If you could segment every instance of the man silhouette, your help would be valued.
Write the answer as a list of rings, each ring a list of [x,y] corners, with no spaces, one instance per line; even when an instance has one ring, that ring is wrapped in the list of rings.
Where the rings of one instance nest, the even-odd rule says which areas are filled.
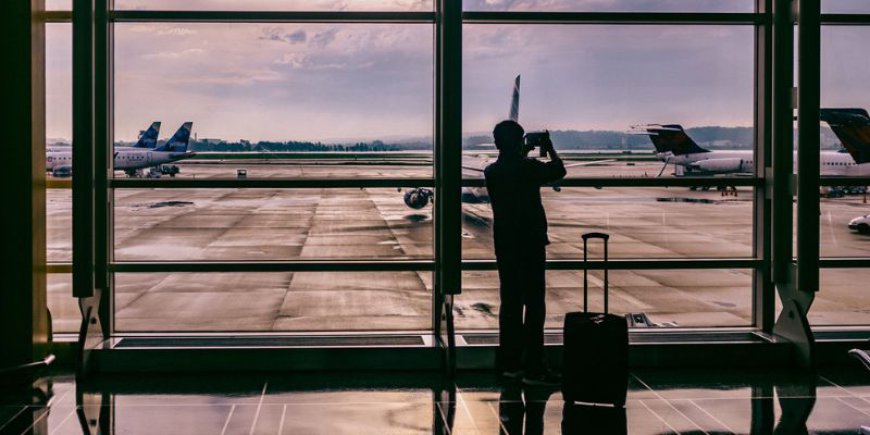
[[[567,174],[565,168],[548,137],[541,146],[551,160],[546,163],[526,156],[531,149],[523,144],[524,130],[516,121],[506,120],[496,125],[493,134],[500,157],[484,169],[486,185],[494,215],[493,235],[500,283],[499,330],[500,334],[497,361],[498,368],[505,377],[514,378],[522,377],[524,383],[531,385],[558,385],[561,379],[549,370],[543,354],[545,311],[545,248],[548,243],[546,218],[540,194],[541,186],[559,180]]]

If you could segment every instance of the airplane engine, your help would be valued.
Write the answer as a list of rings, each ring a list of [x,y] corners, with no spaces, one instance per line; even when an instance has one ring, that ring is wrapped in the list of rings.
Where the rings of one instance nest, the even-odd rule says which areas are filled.
[[[414,188],[416,189],[408,190],[404,195],[404,203],[409,207],[416,210],[421,209],[429,203],[434,193],[431,189],[421,188]]]
[[[696,162],[691,165],[692,169],[700,170],[705,172],[716,173],[731,173],[748,172],[750,168],[748,163],[745,159],[731,158],[726,159],[709,159]]]

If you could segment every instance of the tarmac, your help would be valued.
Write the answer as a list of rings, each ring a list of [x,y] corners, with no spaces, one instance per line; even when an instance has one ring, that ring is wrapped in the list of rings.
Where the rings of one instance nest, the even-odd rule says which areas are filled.
[[[428,260],[433,258],[432,205],[416,211],[406,206],[396,188],[272,189],[123,189],[114,190],[114,255],[117,262],[329,260]],[[413,272],[152,273],[119,273],[115,275],[115,329],[120,332],[175,332],[230,331],[264,332],[423,331],[431,328],[432,272]],[[611,259],[752,258],[753,208],[752,188],[739,188],[736,196],[681,187],[619,187],[542,189],[550,227],[549,259],[582,259],[582,232],[601,231],[611,234]],[[644,312],[659,327],[736,327],[752,325],[752,270],[699,270],[620,270],[610,272],[610,309],[615,313]],[[346,162],[332,165],[282,161],[180,162],[181,178],[235,178],[237,169],[245,168],[248,178],[394,178],[431,176],[431,165]],[[814,325],[870,324],[870,299],[865,295],[870,269],[831,269],[821,271],[822,286],[809,317]],[[870,237],[848,230],[847,221],[870,211],[862,195],[821,200],[821,252],[824,257],[870,257]],[[464,271],[461,295],[455,297],[457,330],[497,329],[498,281],[495,271]],[[71,262],[71,190],[51,189],[48,193],[48,261]],[[463,203],[463,259],[493,259],[490,204]],[[581,309],[582,271],[548,271],[548,328],[560,328],[564,313]],[[68,274],[50,274],[48,289],[56,333],[78,330],[78,313]],[[570,168],[569,176],[656,177],[662,163],[616,161]],[[590,309],[601,310],[601,271],[591,271]],[[590,258],[601,256],[600,246],[590,246]]]

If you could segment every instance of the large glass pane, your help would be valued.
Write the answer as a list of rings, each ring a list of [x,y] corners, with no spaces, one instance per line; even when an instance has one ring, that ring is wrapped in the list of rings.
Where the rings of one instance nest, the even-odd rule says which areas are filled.
[[[821,4],[823,13],[870,13],[870,4],[865,0],[823,0]]]
[[[820,269],[820,290],[816,295],[808,316],[810,323],[815,326],[854,325],[870,325],[870,295],[867,284],[870,280],[870,269],[861,269],[848,268],[844,269]]]
[[[419,210],[412,209],[405,204],[404,193],[389,188],[371,189],[350,188],[342,189],[115,189],[115,261],[250,260],[393,260],[424,259],[432,257],[432,206]]]
[[[753,12],[756,4],[751,0],[603,0],[463,0],[464,9],[468,11],[542,11],[565,12]]]
[[[71,151],[72,133],[72,42],[71,34],[72,28],[71,23],[47,23],[46,28],[46,55],[45,64],[46,72],[46,170],[50,178],[65,179],[72,175],[72,155]]]
[[[854,56],[855,48],[870,42],[870,27],[826,26],[822,28],[822,60],[821,64],[822,80],[822,106],[827,109],[822,112],[821,153],[821,174],[826,176],[845,177],[855,176],[870,177],[870,116],[866,113],[870,106],[870,93],[866,85],[870,77],[870,61],[862,56]],[[870,212],[866,186],[835,186],[822,187],[820,226],[821,255],[827,257],[870,257],[870,218],[865,218]],[[838,4],[830,1],[824,4]],[[839,1],[844,5],[849,2]]]
[[[72,297],[72,274],[47,274],[47,305],[51,316],[53,333],[76,333],[80,330],[81,314],[78,304],[78,299]]]
[[[117,175],[156,176],[180,172],[180,176],[230,178],[324,176],[369,177],[431,176],[433,118],[433,29],[431,25],[337,24],[252,24],[152,23],[115,25],[115,167]],[[133,146],[139,133],[155,122],[162,122],[156,150],[131,150],[117,146]],[[183,130],[177,141],[163,144],[187,122],[192,123],[186,148]]]
[[[45,9],[51,11],[57,10],[70,11],[72,10],[72,0],[45,0]]]
[[[480,157],[495,154],[491,134],[494,125],[508,116],[515,76],[522,75],[519,120],[527,132],[549,129],[556,148],[580,165],[572,176],[621,176],[654,177],[674,174],[715,175],[752,174],[753,150],[754,27],[748,26],[639,26],[465,25],[464,30],[464,112],[466,166],[480,165]],[[606,169],[583,166],[595,161],[606,161]]]
[[[423,11],[433,11],[433,0],[357,0],[347,1],[325,0],[297,0],[291,1],[281,0],[187,0],[182,2],[174,0],[114,0],[114,9],[161,10],[175,10],[261,11],[389,11],[400,12]]]
[[[288,272],[284,273],[133,273],[115,274],[115,319],[117,331],[125,332],[154,331],[275,331],[295,332],[380,331],[418,331],[431,329],[431,272]]]
[[[549,259],[582,259],[582,232],[601,231],[611,234],[610,258],[655,258],[752,257],[753,197],[751,188],[737,188],[737,197],[730,191],[705,190],[680,187],[662,188],[609,187],[601,189],[585,188],[562,188],[560,192],[544,187],[541,192],[548,222],[550,244],[547,249]],[[463,206],[463,258],[468,259],[494,258],[491,205],[470,194],[484,189],[468,189]]]
[[[620,270],[610,271],[610,311],[617,314],[644,313],[656,328],[690,327],[749,326],[752,320],[751,311],[752,300],[751,295],[752,274],[750,270]],[[455,299],[455,314],[456,328],[460,330],[498,329],[499,287],[498,273],[494,271],[476,272],[463,272],[463,293]],[[558,329],[562,327],[565,313],[582,310],[582,271],[547,271],[547,328]],[[604,309],[601,289],[603,275],[601,271],[589,271],[589,309],[599,312]]]

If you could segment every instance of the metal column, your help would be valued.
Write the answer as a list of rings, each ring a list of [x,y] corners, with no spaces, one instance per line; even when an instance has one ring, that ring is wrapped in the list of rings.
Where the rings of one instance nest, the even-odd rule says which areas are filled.
[[[436,127],[434,156],[436,197],[435,204],[435,254],[434,299],[435,331],[445,347],[447,371],[452,374],[455,369],[455,341],[452,316],[453,296],[461,292],[461,204],[462,76],[462,2],[450,0],[440,0],[437,5],[436,32]]]
[[[29,384],[31,380],[19,371],[9,372],[4,369],[19,368],[45,356],[50,338],[50,319],[46,308],[45,155],[45,27],[43,19],[44,0],[18,1],[0,1],[0,40],[4,41],[4,59],[7,63],[0,73],[0,87],[6,111],[0,121],[0,125],[14,145],[4,148],[9,163],[0,174],[3,191],[5,229],[1,245],[3,280],[0,293],[0,379],[24,385]]]

